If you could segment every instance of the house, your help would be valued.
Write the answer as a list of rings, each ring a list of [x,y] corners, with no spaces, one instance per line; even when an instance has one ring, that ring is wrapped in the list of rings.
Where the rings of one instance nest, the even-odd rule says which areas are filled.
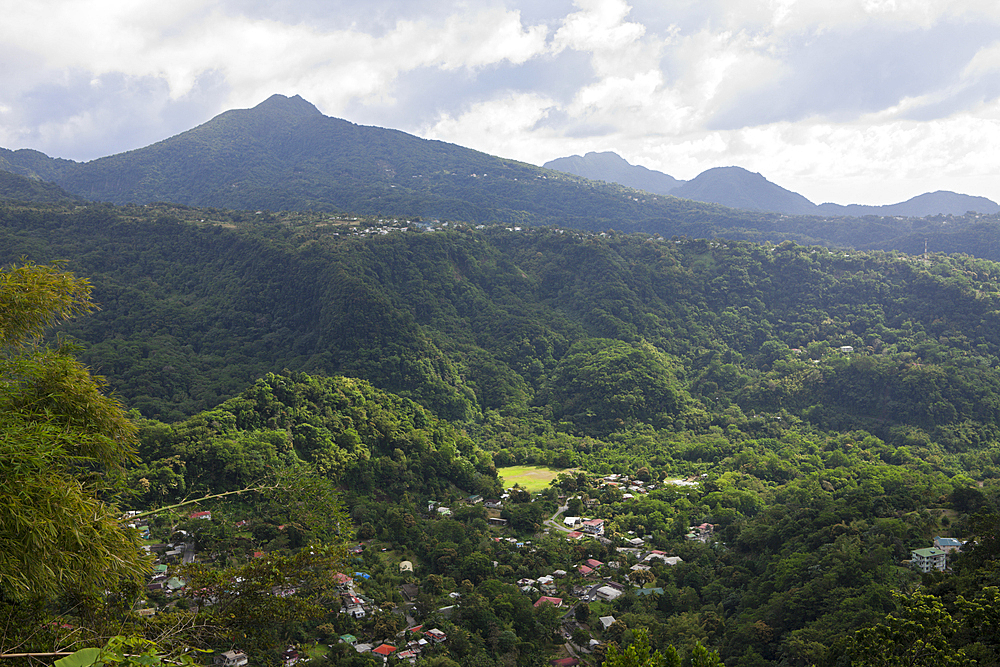
[[[595,569],[604,565],[604,563],[593,558],[589,558],[583,562],[590,567]]]
[[[406,601],[411,602],[417,597],[419,593],[419,587],[415,584],[403,584],[400,588],[401,592],[403,596]]]
[[[545,592],[555,592],[554,577],[546,575],[538,578],[538,583],[541,589]]]
[[[704,523],[697,526],[691,526],[687,535],[686,534],[686,539],[700,541],[707,543],[711,537],[714,531],[714,524]]]
[[[214,657],[214,664],[223,667],[241,667],[248,664],[248,658],[243,652],[239,651],[230,650]]]
[[[487,524],[491,526],[504,527],[508,525],[508,520],[503,518],[491,517],[487,519]]]
[[[354,635],[350,634],[340,635],[340,641],[349,645],[354,646],[357,644],[357,639]]]
[[[567,572],[566,571],[561,569],[556,569],[558,570],[553,571],[552,575],[553,577],[562,578],[567,576]]]
[[[567,539],[581,539],[584,535],[584,533],[577,531],[573,531],[566,534]]]
[[[469,504],[477,504],[483,502],[483,496],[476,494],[478,495],[471,495],[465,499],[465,502]]]
[[[911,562],[914,568],[922,572],[927,573],[934,570],[943,571],[946,569],[946,563],[947,555],[945,551],[935,547],[926,548],[915,550],[911,552]]]
[[[613,625],[616,620],[613,616],[606,616],[598,618],[603,630],[607,630],[611,625]]]
[[[451,508],[443,507],[438,507],[437,509],[437,513],[442,516],[450,516],[452,513],[450,509]]]
[[[668,565],[674,566],[684,561],[680,557],[674,556],[666,556],[663,552],[655,551],[647,555],[643,560],[643,562],[648,563],[654,560],[659,560]]]
[[[502,509],[503,505],[500,499],[488,499],[484,501],[484,506],[488,509]]]
[[[577,568],[581,575],[585,576],[589,576],[593,574],[594,570],[586,565],[581,565]]]
[[[430,640],[436,643],[441,643],[446,641],[447,637],[445,633],[439,629],[434,629],[428,630],[425,634]]]
[[[211,511],[197,511],[189,514],[188,518],[193,519],[201,519],[210,520],[212,519],[212,515]]]
[[[291,667],[302,659],[298,651],[294,647],[290,646],[282,653],[282,660],[285,667]]]
[[[934,546],[948,554],[959,551],[965,543],[955,538],[947,537],[934,537]]]
[[[390,655],[396,651],[396,647],[388,644],[383,644],[378,647],[373,649],[372,648],[372,653],[382,656],[383,658],[387,658]]]
[[[582,523],[583,532],[594,535],[604,535],[604,527],[605,519],[591,519]]]
[[[561,598],[545,596],[541,596],[533,605],[536,609],[537,608],[544,604],[550,604],[556,607],[563,607],[563,599]]]
[[[852,346],[846,345],[840,347],[840,352],[844,354],[854,353],[854,349]]]
[[[603,601],[613,601],[622,595],[624,591],[609,585],[600,587],[596,592],[598,598]]]
[[[577,516],[566,516],[563,521],[565,526],[570,527],[575,527],[582,522],[582,518]]]
[[[413,565],[411,561],[405,560],[400,562],[399,566],[399,570],[400,574],[407,573],[413,573]]]
[[[640,588],[635,591],[637,595],[645,596],[647,597],[653,595],[663,595],[664,591],[662,587],[655,587],[651,588]]]

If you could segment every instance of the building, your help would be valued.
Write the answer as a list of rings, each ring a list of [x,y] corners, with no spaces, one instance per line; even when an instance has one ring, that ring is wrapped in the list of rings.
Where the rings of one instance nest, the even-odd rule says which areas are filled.
[[[214,657],[214,664],[223,667],[241,667],[248,664],[248,658],[243,652],[231,650]]]
[[[964,544],[965,543],[955,538],[947,537],[934,537],[934,547],[943,550],[946,554],[950,554],[961,550],[961,549]]]
[[[584,532],[593,535],[604,535],[604,527],[605,519],[592,519],[584,522],[583,521],[582,528]]]
[[[911,562],[914,568],[922,572],[927,573],[935,570],[942,571],[946,569],[947,555],[945,551],[935,547],[926,548],[915,550],[911,552]]]
[[[544,604],[550,604],[556,607],[563,607],[563,599],[556,597],[542,596],[535,602],[533,606],[537,608]]]
[[[609,585],[600,587],[596,592],[597,598],[603,601],[613,601],[622,595],[623,591],[615,587]]]

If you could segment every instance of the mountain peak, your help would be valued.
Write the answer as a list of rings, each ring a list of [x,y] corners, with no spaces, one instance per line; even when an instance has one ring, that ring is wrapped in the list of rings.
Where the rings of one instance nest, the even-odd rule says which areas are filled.
[[[285,115],[306,116],[321,116],[322,114],[319,109],[299,95],[295,95],[291,97],[280,94],[274,94],[256,106],[253,110],[269,113],[280,113]]]
[[[668,194],[681,183],[667,174],[631,164],[614,152],[588,152],[583,158],[577,155],[555,159],[542,165],[546,168],[573,174],[590,179],[619,183],[626,186],[659,194]]]

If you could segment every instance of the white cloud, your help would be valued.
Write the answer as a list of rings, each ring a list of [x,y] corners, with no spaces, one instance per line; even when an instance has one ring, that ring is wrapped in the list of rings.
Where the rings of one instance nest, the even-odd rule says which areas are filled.
[[[615,150],[630,160],[687,179],[710,167],[738,163],[817,200],[875,201],[893,197],[911,184],[941,179],[940,187],[961,190],[961,177],[978,184],[997,171],[997,99],[1000,95],[1000,4],[975,0],[597,0],[455,0],[450,2],[383,0],[361,11],[344,0],[298,1],[294,18],[287,18],[290,4],[228,0],[40,0],[8,4],[0,30],[0,145],[29,142],[40,150],[102,154],[167,136],[229,108],[253,106],[275,92],[303,95],[326,113],[365,123],[365,113],[409,119],[408,130],[533,163],[588,150]],[[435,83],[435,94],[418,98],[422,80]],[[1000,200],[999,184],[986,194]]]
[[[508,92],[492,99],[475,103],[462,113],[457,115],[444,114],[433,123],[420,131],[421,136],[455,143],[495,155],[507,157],[533,155],[539,142],[554,136],[551,130],[538,128],[541,122],[548,118],[555,106],[551,99],[537,94]],[[527,161],[527,156],[519,158]]]

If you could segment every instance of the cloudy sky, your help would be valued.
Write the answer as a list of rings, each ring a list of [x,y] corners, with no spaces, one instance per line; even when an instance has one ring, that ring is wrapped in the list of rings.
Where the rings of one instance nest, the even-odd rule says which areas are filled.
[[[58,157],[87,160],[149,144],[191,128],[228,109],[254,106],[274,93],[303,96],[326,114],[361,124],[389,127],[540,165],[549,159],[592,151],[614,151],[630,161],[687,180],[714,166],[739,165],[818,202],[882,204],[941,189],[1000,199],[1000,4],[993,0],[366,0],[31,0],[0,0],[0,147],[33,148]]]

